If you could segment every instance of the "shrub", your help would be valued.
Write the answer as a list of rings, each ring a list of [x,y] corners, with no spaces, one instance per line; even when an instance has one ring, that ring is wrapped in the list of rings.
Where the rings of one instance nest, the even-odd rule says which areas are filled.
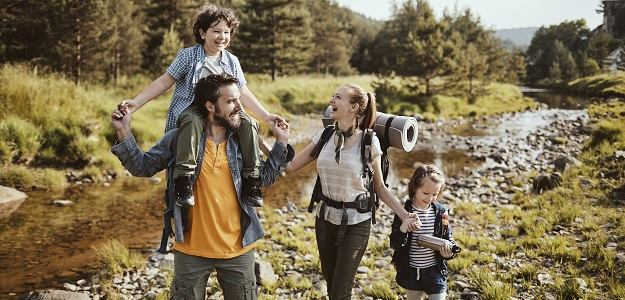
[[[0,141],[3,141],[3,146],[0,146],[0,156],[4,162],[30,162],[34,157],[41,146],[41,142],[39,130],[32,124],[28,121],[14,116],[9,116],[7,119],[0,121]]]
[[[40,190],[49,191],[61,190],[66,184],[66,180],[62,171],[51,169],[35,169],[20,165],[14,165],[10,164],[0,168],[0,185],[3,185],[11,187],[24,191]]]

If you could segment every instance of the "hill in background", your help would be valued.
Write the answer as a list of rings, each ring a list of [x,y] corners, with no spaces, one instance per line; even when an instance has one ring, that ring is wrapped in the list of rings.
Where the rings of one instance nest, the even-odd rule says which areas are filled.
[[[522,28],[506,29],[496,30],[494,35],[504,41],[504,45],[506,49],[510,49],[515,46],[520,48],[525,51],[530,44],[533,37],[535,33],[540,27],[528,27],[526,28]]]

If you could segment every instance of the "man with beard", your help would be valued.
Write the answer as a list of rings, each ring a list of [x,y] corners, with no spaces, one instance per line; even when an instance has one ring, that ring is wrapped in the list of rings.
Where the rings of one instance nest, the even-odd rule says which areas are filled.
[[[171,218],[175,222],[174,265],[174,277],[171,291],[173,299],[204,299],[207,280],[213,270],[217,270],[217,277],[226,299],[256,299],[257,295],[254,268],[254,245],[264,234],[254,207],[247,204],[241,197],[241,176],[242,160],[237,140],[233,133],[240,124],[241,102],[236,78],[226,74],[212,74],[198,81],[192,107],[206,117],[205,133],[198,147],[198,166],[193,187],[197,205],[182,207],[175,205],[172,172],[176,151],[176,129],[170,131],[153,147],[146,153],[137,146],[130,129],[131,113],[123,114],[117,108],[112,115],[112,123],[117,133],[118,141],[112,150],[129,172],[135,176],[149,177],[164,169],[168,169],[166,200],[165,225],[160,251],[166,252],[168,237],[172,231]],[[262,185],[270,185],[283,170],[294,155],[293,148],[287,144],[289,133],[288,124],[276,123],[272,128],[276,141],[266,160],[261,166]]]

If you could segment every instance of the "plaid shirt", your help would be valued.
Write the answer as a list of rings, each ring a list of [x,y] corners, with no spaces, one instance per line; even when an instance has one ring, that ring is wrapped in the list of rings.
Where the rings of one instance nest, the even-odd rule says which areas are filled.
[[[168,113],[165,130],[167,132],[175,128],[178,115],[193,102],[195,85],[201,74],[205,73],[202,66],[206,57],[202,45],[199,44],[194,46],[182,49],[178,53],[174,60],[168,68],[166,72],[174,78],[176,83]],[[247,84],[238,59],[238,58],[226,50],[222,50],[220,65],[224,72],[235,77],[239,80],[239,88]]]

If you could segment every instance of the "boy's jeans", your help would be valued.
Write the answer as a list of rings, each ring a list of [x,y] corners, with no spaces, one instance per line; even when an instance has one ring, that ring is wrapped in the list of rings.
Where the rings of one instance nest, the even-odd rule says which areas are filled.
[[[181,112],[178,118],[178,123],[176,159],[176,163],[173,174],[173,179],[183,175],[193,175],[197,166],[197,156],[198,144],[204,132],[206,120],[200,112],[198,112],[194,106],[190,106]],[[241,152],[243,164],[242,174],[242,178],[259,177],[260,163],[258,141],[258,123],[243,111],[240,114],[241,124],[236,132],[238,139],[240,152]]]

